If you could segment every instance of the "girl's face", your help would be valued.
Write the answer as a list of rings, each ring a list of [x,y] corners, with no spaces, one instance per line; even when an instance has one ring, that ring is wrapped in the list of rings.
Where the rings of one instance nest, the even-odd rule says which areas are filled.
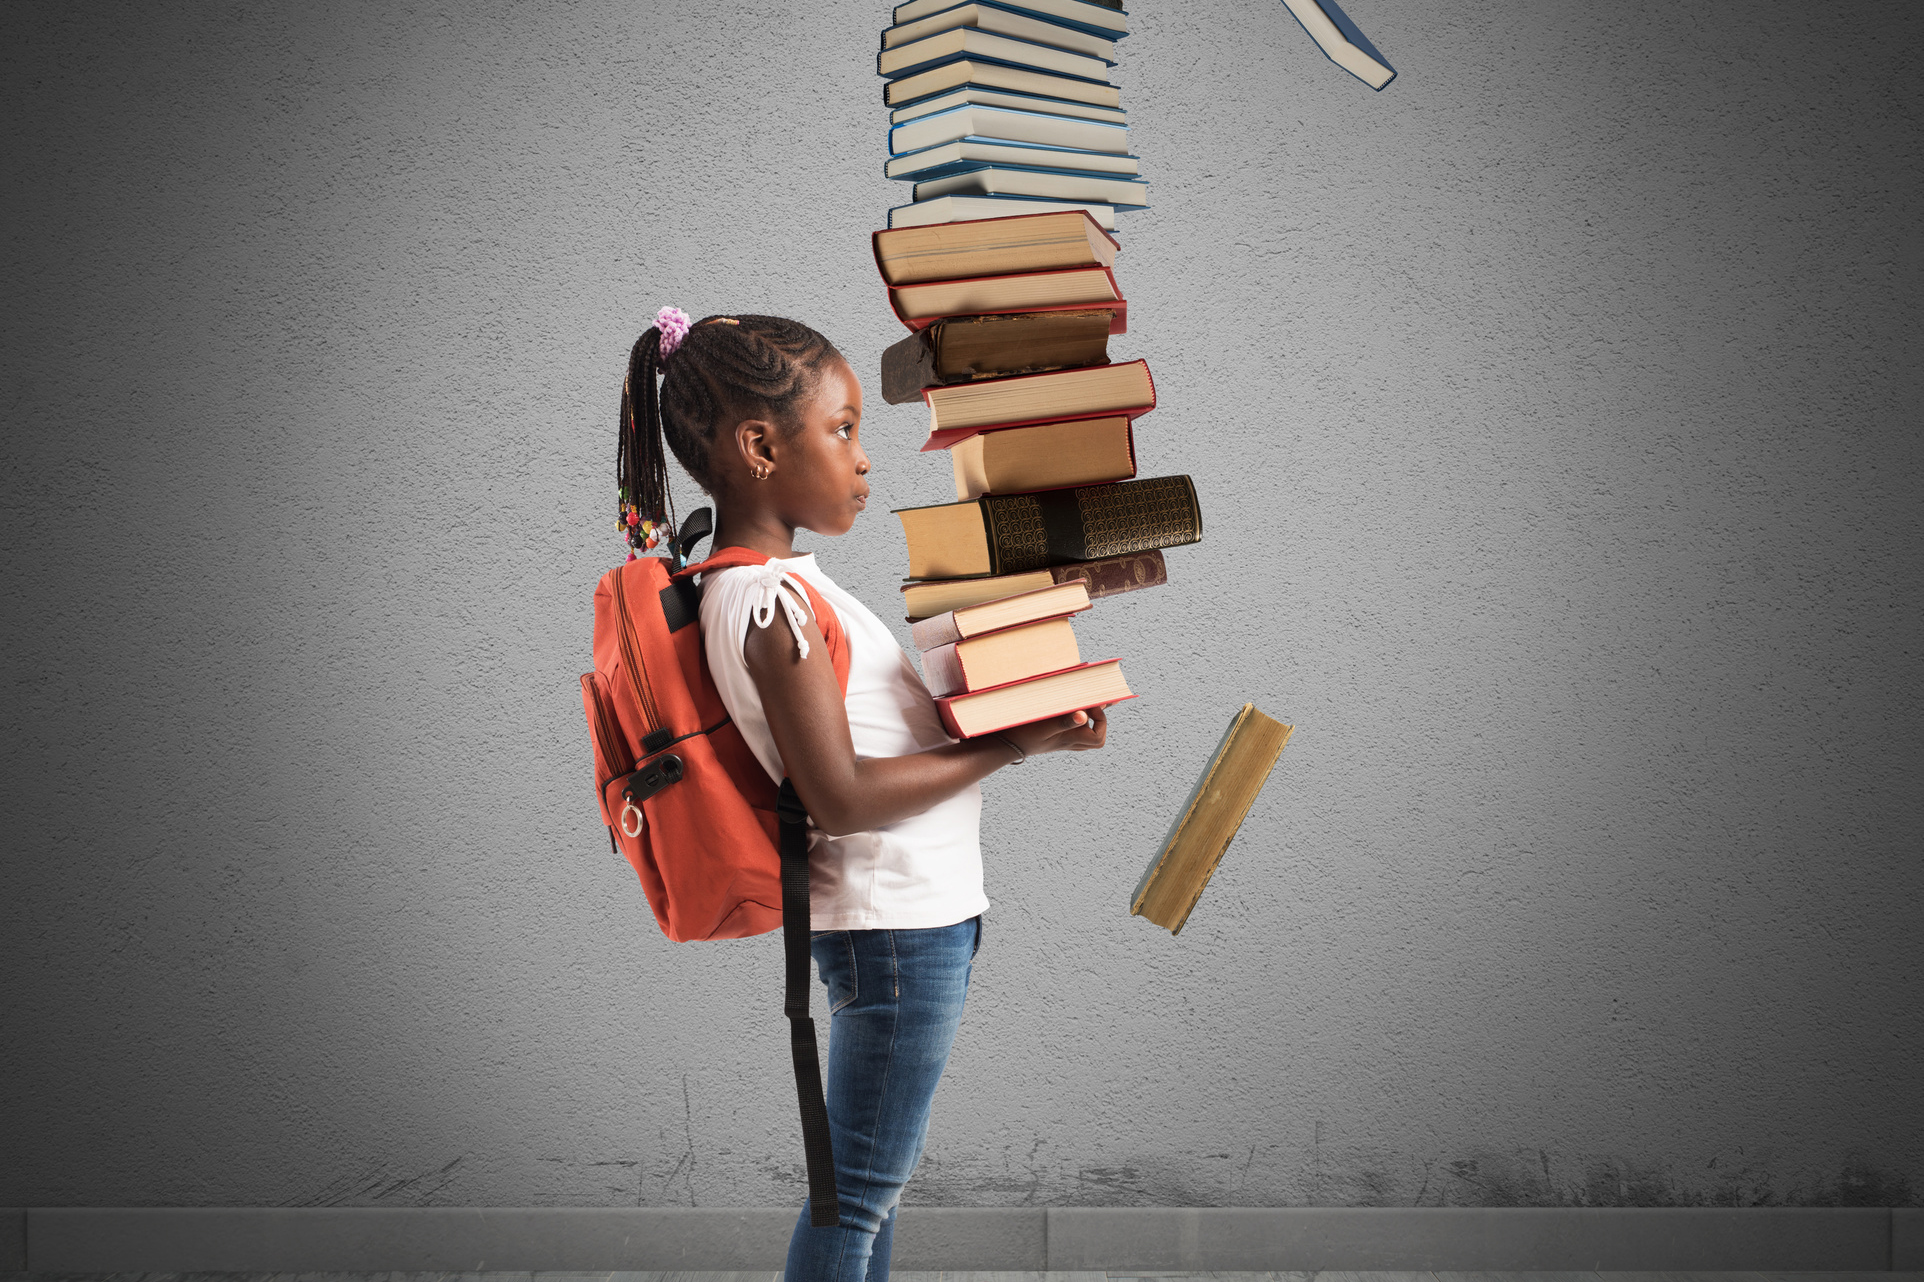
[[[772,487],[770,495],[787,524],[832,536],[846,533],[865,506],[870,490],[866,477],[871,465],[858,439],[863,399],[859,382],[846,361],[838,358],[822,372],[814,393],[801,410],[801,427],[792,437],[778,434],[770,446],[774,465],[767,480],[748,484]]]

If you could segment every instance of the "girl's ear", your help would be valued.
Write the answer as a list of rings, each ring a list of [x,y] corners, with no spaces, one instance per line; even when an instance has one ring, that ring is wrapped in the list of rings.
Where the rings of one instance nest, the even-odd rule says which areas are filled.
[[[749,475],[758,479],[765,478],[774,468],[773,446],[777,435],[774,425],[764,420],[752,419],[737,423],[733,436],[737,457],[742,467]]]

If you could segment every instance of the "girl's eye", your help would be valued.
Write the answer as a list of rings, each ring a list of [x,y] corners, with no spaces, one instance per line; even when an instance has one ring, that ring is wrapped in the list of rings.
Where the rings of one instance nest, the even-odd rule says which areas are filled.
[[[843,424],[837,430],[837,435],[846,440],[851,438],[852,425],[848,424]]]

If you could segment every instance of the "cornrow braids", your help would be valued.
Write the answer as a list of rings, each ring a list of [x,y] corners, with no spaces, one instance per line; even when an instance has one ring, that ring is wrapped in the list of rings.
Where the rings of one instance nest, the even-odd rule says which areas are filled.
[[[651,547],[674,522],[663,441],[704,492],[714,493],[719,475],[713,468],[712,448],[717,427],[753,417],[769,418],[790,435],[800,429],[799,404],[813,391],[822,368],[842,354],[822,334],[799,322],[769,315],[708,316],[695,323],[667,358],[660,356],[661,330],[652,326],[633,346],[622,396],[618,465],[622,527],[632,548]]]

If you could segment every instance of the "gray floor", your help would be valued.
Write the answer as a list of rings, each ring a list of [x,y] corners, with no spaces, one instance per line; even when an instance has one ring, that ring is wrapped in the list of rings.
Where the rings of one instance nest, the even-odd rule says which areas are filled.
[[[1382,1272],[1338,1271],[1241,1272],[1117,1271],[1105,1272],[917,1272],[895,1270],[889,1282],[1205,1282],[1924,1282],[1924,1272],[1464,1272],[1460,1271]],[[267,1273],[132,1273],[100,1274],[0,1273],[0,1282],[228,1282],[779,1282],[779,1272],[709,1272]]]

